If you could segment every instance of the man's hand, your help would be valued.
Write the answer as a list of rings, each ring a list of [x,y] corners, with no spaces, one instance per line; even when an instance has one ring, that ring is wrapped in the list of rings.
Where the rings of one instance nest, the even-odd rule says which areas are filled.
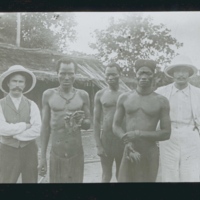
[[[73,119],[74,119],[77,126],[81,126],[82,122],[85,117],[84,111],[77,111],[73,113]]]
[[[135,151],[136,152],[130,152],[128,158],[132,163],[135,162],[138,164],[140,161],[140,153],[139,153]]]
[[[126,158],[132,162],[133,163],[134,162],[139,163],[140,159],[140,153],[139,153],[136,151],[134,149],[131,142],[130,141],[127,145],[126,143],[125,149],[126,147]]]
[[[97,155],[101,157],[104,157],[102,156],[107,157],[107,153],[106,155],[105,151],[102,146],[98,146],[100,147],[97,147]]]
[[[42,159],[41,158],[40,163],[38,167],[38,172],[40,176],[45,176],[47,172],[47,160],[46,159]]]
[[[80,127],[82,122],[85,117],[84,112],[82,111],[75,111],[74,113],[68,112],[66,112],[66,115],[64,119],[65,119],[65,123],[66,127],[70,126],[71,127]]]
[[[31,128],[31,124],[27,123],[26,126],[26,130],[30,128]]]
[[[139,131],[137,130],[133,131],[130,131],[124,134],[124,137],[123,135],[122,139],[124,143],[125,144],[126,144],[133,141],[139,137]]]
[[[65,126],[68,127],[69,126],[73,126],[72,121],[72,113],[70,112],[66,112],[66,114],[64,118],[65,122]]]

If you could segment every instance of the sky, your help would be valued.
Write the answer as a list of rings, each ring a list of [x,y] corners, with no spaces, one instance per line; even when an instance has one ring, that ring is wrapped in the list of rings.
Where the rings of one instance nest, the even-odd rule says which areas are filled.
[[[157,24],[163,23],[167,28],[171,30],[171,35],[176,38],[179,42],[183,42],[184,46],[178,50],[178,53],[184,55],[189,56],[192,61],[193,65],[200,69],[200,12],[139,12],[143,15],[152,17],[156,25]],[[93,42],[95,40],[91,37],[91,33],[96,29],[104,29],[108,24],[110,16],[116,19],[121,18],[127,12],[75,12],[76,18],[78,24],[76,28],[77,32],[77,41],[71,45],[71,49],[77,51],[83,52],[89,54],[95,54],[94,50],[89,47],[89,42]]]

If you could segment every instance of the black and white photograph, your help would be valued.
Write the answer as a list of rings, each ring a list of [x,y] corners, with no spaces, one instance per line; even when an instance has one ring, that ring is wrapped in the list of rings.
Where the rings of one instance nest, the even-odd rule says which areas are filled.
[[[186,12],[88,12],[0,12],[0,180],[0,184],[15,183],[19,184],[33,183],[37,184],[68,183],[161,183],[200,182],[200,21],[200,11]]]

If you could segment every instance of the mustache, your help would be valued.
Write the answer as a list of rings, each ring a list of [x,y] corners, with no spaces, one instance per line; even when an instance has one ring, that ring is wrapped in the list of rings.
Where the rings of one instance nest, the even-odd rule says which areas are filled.
[[[18,91],[16,90],[21,91],[23,90],[19,87],[14,87],[16,88],[12,88],[12,91]]]

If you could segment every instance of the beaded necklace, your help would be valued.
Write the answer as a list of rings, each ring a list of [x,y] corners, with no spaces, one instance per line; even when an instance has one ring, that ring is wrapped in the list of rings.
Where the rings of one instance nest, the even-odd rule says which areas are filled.
[[[58,91],[59,95],[64,99],[66,100],[66,104],[69,104],[71,100],[75,97],[76,91],[73,87],[73,90],[74,93],[71,98],[67,99],[67,98],[63,96],[63,92],[61,90],[59,86]]]

